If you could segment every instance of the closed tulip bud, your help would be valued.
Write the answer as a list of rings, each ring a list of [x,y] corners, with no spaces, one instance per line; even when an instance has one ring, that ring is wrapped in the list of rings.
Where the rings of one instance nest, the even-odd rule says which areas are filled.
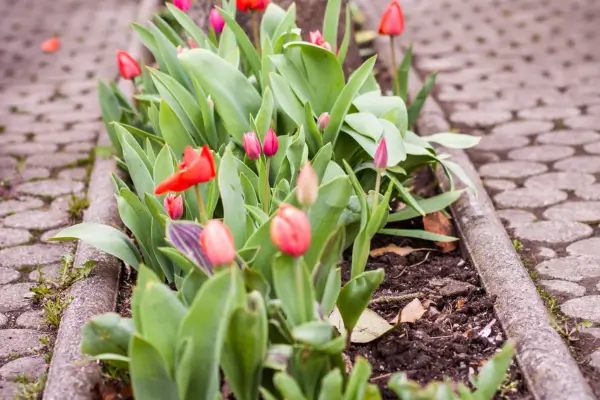
[[[385,139],[386,138],[382,138],[376,150],[376,152],[374,158],[374,167],[377,169],[383,169],[387,168],[388,156],[387,147]]]
[[[168,214],[171,219],[176,220],[181,218],[183,214],[184,209],[183,200],[182,196],[173,194],[168,194],[164,200],[164,207]]]
[[[395,36],[402,35],[404,28],[404,19],[402,9],[398,1],[399,0],[393,0],[386,8],[383,13],[380,22],[379,28],[378,30],[381,35]]]
[[[297,199],[300,204],[305,207],[309,207],[316,202],[318,194],[318,178],[309,161],[308,163],[307,161],[301,169],[297,179],[296,192]]]
[[[322,131],[326,129],[328,126],[330,122],[330,117],[329,113],[325,112],[319,116],[319,117],[317,121],[318,128]]]
[[[216,33],[221,33],[224,28],[225,24],[225,21],[219,12],[216,8],[213,8],[210,13],[209,16],[209,22],[213,29]]]
[[[273,129],[269,128],[265,136],[263,143],[263,151],[265,156],[270,157],[274,156],[278,150],[278,139]]]
[[[178,8],[183,11],[188,11],[191,6],[191,0],[173,0],[173,4]]]
[[[243,139],[243,146],[247,155],[250,160],[255,160],[259,158],[261,153],[261,147],[258,139],[255,132],[249,132],[244,134]]]
[[[288,204],[282,204],[278,210],[276,215],[273,219],[270,226],[270,233],[271,239],[277,248],[284,253],[294,257],[298,257],[304,254],[310,246],[311,240],[311,228],[309,220],[304,212]]]
[[[188,42],[189,42],[190,48],[198,48],[198,46],[195,41],[191,38],[190,38]]]
[[[60,41],[58,37],[53,37],[44,41],[41,45],[41,49],[43,52],[50,53],[56,52],[60,47]]]
[[[210,261],[215,265],[229,265],[235,260],[236,252],[234,241],[231,233],[227,226],[219,220],[209,220],[199,238],[202,249]]]
[[[117,54],[117,60],[119,69],[121,76],[125,79],[132,79],[137,76],[141,75],[142,72],[140,67],[136,60],[129,54],[126,52],[118,49]]]

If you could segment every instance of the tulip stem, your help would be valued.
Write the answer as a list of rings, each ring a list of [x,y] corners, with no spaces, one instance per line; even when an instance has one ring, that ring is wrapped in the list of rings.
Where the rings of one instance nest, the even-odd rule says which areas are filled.
[[[398,70],[396,54],[395,43],[395,36],[390,36],[390,45],[392,58],[393,68],[393,79],[395,90],[396,91],[395,95],[400,96],[400,83],[398,77]]]
[[[198,202],[200,215],[200,220],[202,224],[205,224],[207,220],[205,207],[202,195],[200,191],[200,185],[198,184],[193,187],[195,187],[195,191]]]
[[[301,257],[294,257],[293,260],[297,292],[298,299],[301,309],[304,309],[305,305],[305,299],[303,281],[303,268],[304,268]],[[307,319],[308,322],[308,315],[306,315]]]
[[[269,215],[270,190],[269,176],[270,172],[270,157],[267,157],[266,161],[265,174],[264,181],[265,179],[265,194],[263,207],[266,214]]]
[[[377,170],[377,174],[375,187],[373,201],[373,212],[375,212],[375,210],[378,204],[380,187],[381,185],[381,173]]]
[[[250,12],[252,27],[254,42],[256,49],[260,55],[261,49],[259,35],[259,29],[258,22],[255,11],[250,11]]]

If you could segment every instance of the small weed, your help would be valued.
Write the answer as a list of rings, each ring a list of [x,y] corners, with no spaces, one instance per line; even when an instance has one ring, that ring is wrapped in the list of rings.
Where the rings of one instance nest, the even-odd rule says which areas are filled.
[[[48,346],[50,342],[48,338],[49,337],[41,337],[39,340],[42,345],[47,346]]]
[[[43,318],[44,322],[51,326],[56,328],[60,325],[60,321],[63,313],[72,300],[72,296],[67,296],[65,300],[60,296],[53,299],[48,299],[44,302],[43,307]]]
[[[507,372],[505,379],[500,388],[498,394],[500,398],[504,399],[508,398],[511,393],[516,393],[518,389],[520,382],[519,380],[511,380],[511,376]]]
[[[43,390],[45,386],[46,378],[45,373],[40,379],[30,382],[22,382],[20,385],[19,391],[16,398],[18,400],[36,400],[40,398]]]
[[[523,245],[518,239],[514,239],[516,240],[513,240],[513,245],[515,250],[518,251],[522,250],[523,249]]]
[[[72,193],[68,201],[68,209],[71,219],[81,219],[83,216],[83,212],[90,204],[88,199],[84,196],[78,196]]]
[[[10,360],[14,360],[20,358],[20,354],[16,353],[11,353],[8,355],[8,359]]]
[[[15,382],[23,384],[27,384],[29,381],[29,380],[25,375],[21,374],[18,374],[14,379]]]

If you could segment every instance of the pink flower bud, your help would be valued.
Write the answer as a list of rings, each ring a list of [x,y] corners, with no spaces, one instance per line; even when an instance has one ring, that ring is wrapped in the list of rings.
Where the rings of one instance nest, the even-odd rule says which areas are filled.
[[[191,38],[187,41],[189,42],[190,48],[198,48],[198,46],[195,41]]]
[[[322,131],[326,129],[328,126],[330,122],[330,117],[329,113],[325,112],[319,116],[319,117],[317,121],[318,128]]]
[[[173,0],[173,4],[178,8],[183,11],[188,11],[191,6],[191,0]]]
[[[387,168],[388,156],[387,147],[386,143],[385,138],[382,138],[377,148],[374,158],[374,167],[377,169],[383,169]]]
[[[181,218],[183,214],[184,210],[183,200],[182,196],[173,194],[168,194],[164,199],[164,207],[167,213],[171,219],[176,220]]]
[[[296,194],[298,201],[303,207],[309,207],[316,202],[318,194],[318,178],[309,161],[307,161],[301,169],[297,179]]]
[[[209,16],[209,22],[213,29],[216,33],[221,33],[225,25],[225,21],[219,12],[216,8],[213,8],[210,13]]]
[[[304,254],[310,246],[311,240],[311,228],[309,220],[304,212],[288,204],[282,204],[279,208],[276,215],[273,219],[270,226],[270,233],[271,239],[277,248],[281,251],[291,256],[298,257]]]
[[[243,146],[247,155],[250,160],[255,160],[259,158],[261,153],[261,147],[258,139],[255,132],[249,132],[244,134],[243,139]]]
[[[309,33],[310,41],[310,43],[314,44],[323,48],[329,51],[333,50],[332,49],[330,44],[326,41],[325,41],[323,36],[321,32],[317,30],[318,31],[313,31]]]
[[[278,139],[273,129],[269,128],[267,132],[263,141],[263,151],[266,157],[270,157],[274,156],[278,150]]]
[[[204,252],[210,261],[215,265],[229,265],[235,260],[236,252],[234,241],[231,233],[227,226],[219,220],[209,220],[206,224],[203,231],[200,236],[199,241]]]

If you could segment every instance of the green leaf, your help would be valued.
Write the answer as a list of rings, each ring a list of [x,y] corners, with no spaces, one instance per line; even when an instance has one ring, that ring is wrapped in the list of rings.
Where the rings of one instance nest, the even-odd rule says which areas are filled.
[[[476,387],[475,396],[478,400],[488,400],[492,399],[506,378],[506,372],[510,365],[515,352],[516,347],[514,342],[508,341],[503,347],[501,352],[497,353],[489,360],[485,363],[473,385]]]
[[[191,305],[196,297],[202,286],[210,277],[205,273],[203,269],[199,268],[195,268],[190,270],[184,280],[181,288],[179,293],[183,301],[189,306]]]
[[[470,135],[453,133],[438,133],[428,136],[424,136],[423,139],[429,142],[433,142],[449,148],[464,149],[476,146],[480,141],[481,137],[474,136]]]
[[[269,3],[265,11],[262,16],[260,29],[261,37],[261,43],[264,43],[265,38],[272,38],[277,28],[287,15],[285,10],[281,7],[274,3]]]
[[[419,200],[417,203],[422,212],[417,210],[411,206],[405,208],[389,215],[388,222],[395,222],[408,220],[423,215],[428,214],[445,209],[447,207],[456,201],[462,194],[465,190],[456,190],[454,191],[446,192],[436,196],[426,199]]]
[[[175,160],[169,147],[165,144],[157,156],[154,167],[154,175],[153,179],[156,184],[159,184],[175,172]],[[163,200],[166,195],[161,195],[157,197],[162,200]]]
[[[427,78],[425,83],[423,87],[419,92],[417,96],[411,104],[408,110],[408,126],[411,127],[417,122],[421,110],[435,83],[437,73],[433,73]]]
[[[346,391],[343,398],[349,399],[353,399],[362,398],[368,382],[372,369],[370,365],[367,360],[361,357],[357,357],[357,359],[355,363],[347,385]]]
[[[388,171],[384,171],[384,176],[388,177],[395,186],[399,193],[400,198],[407,204],[419,213],[419,215],[425,215],[426,213],[421,207],[421,205],[417,202],[409,191],[405,187],[393,174]]]
[[[337,42],[338,26],[340,18],[341,8],[341,0],[328,0],[325,12],[323,23],[323,35],[325,40],[331,45],[333,50],[337,49]],[[350,25],[350,21],[347,19],[345,24]]]
[[[61,231],[48,240],[57,241],[65,241],[80,240],[96,248],[120,259],[134,268],[138,269],[141,261],[141,257],[132,241],[122,232],[110,226],[94,223],[81,223],[67,228]]]
[[[412,43],[405,53],[402,61],[396,73],[400,88],[400,93],[395,93],[395,95],[400,96],[405,103],[407,100],[408,89],[409,81],[409,77],[412,64]]]
[[[193,89],[190,79],[185,73],[178,59],[176,48],[158,28],[154,24],[150,23],[149,26],[149,30],[153,36],[156,44],[157,50],[159,54],[154,54],[156,59],[160,59],[163,61],[165,68],[159,65],[161,71],[166,72],[189,90]]]
[[[102,119],[106,130],[109,136],[111,143],[116,149],[118,156],[122,154],[121,146],[118,137],[114,131],[114,127],[110,124],[114,121],[119,122],[121,121],[122,112],[120,108],[118,100],[109,86],[102,82],[99,82],[98,87],[98,93],[101,110]]]
[[[113,312],[94,316],[84,324],[82,330],[81,353],[96,356],[103,354],[112,354],[124,356],[128,356],[128,346],[134,332],[133,321],[129,318],[124,318]]]
[[[353,23],[350,12],[350,7],[351,6],[347,5],[345,15],[345,30],[343,39],[338,51],[338,55],[337,56],[339,61],[343,66],[347,54],[350,42],[351,34],[351,27]]]
[[[343,379],[340,370],[336,368],[328,373],[323,379],[322,382],[321,392],[317,400],[342,400],[342,391]]]
[[[218,183],[223,205],[224,215],[223,222],[229,227],[235,242],[237,248],[241,248],[246,240],[246,227],[245,223],[246,219],[245,211],[243,207],[244,201],[243,190],[239,174],[236,165],[235,159],[230,147],[228,147],[219,165],[218,178]]]
[[[257,131],[256,133],[262,142],[270,126],[273,112],[274,104],[274,100],[273,95],[270,88],[267,86],[264,91],[263,96],[261,107],[256,117],[256,123]]]
[[[187,146],[195,147],[196,144],[187,131],[172,108],[163,100],[160,107],[159,120],[161,131],[166,142],[178,154],[182,154]]]
[[[179,398],[177,386],[169,374],[169,366],[166,365],[161,355],[155,347],[143,338],[136,334],[133,337],[129,351],[131,360],[130,365],[131,382],[135,398],[142,399],[154,400],[175,399]]]
[[[348,114],[345,119],[345,122],[354,130],[360,134],[365,136],[371,139],[375,142],[378,142],[381,137],[383,133],[383,128],[378,119],[374,114],[370,113],[364,113],[360,112],[358,113]]]
[[[269,76],[274,95],[278,105],[297,125],[302,125],[304,122],[304,110],[301,102],[295,95],[287,81],[282,76],[275,73],[270,73]]]
[[[470,178],[460,165],[451,161],[447,160],[442,161],[438,159],[446,171],[453,173],[457,177],[470,189],[476,194],[477,190],[474,184]],[[452,186],[450,190],[455,190]]]
[[[155,13],[154,18],[157,26],[160,30],[171,43],[175,46],[179,46],[186,47],[186,44],[172,27],[159,15]]]
[[[304,396],[300,387],[298,384],[291,376],[284,372],[280,372],[275,375],[273,379],[276,387],[286,400],[306,400],[308,399]]]
[[[323,145],[322,139],[322,135],[317,125],[315,118],[314,119],[312,108],[309,102],[304,103],[304,115],[306,123],[305,127],[306,133],[306,143],[308,147],[310,155],[314,155],[322,149]]]
[[[135,189],[139,197],[143,199],[144,193],[154,193],[154,184],[151,172],[153,170],[148,168],[147,164],[151,163],[144,154],[140,158],[140,153],[131,146],[131,142],[125,139],[127,135],[121,135],[121,142],[123,150],[124,159],[127,165],[130,176],[134,184]],[[117,131],[124,128],[117,126]]]
[[[382,229],[377,233],[382,234],[403,237],[409,237],[432,241],[437,242],[450,242],[458,240],[457,238],[449,236],[434,233],[422,230],[412,229]]]
[[[294,258],[285,254],[280,254],[274,260],[272,268],[274,288],[278,298],[281,300],[282,307],[285,312],[287,319],[292,326],[300,325],[313,319],[314,317],[314,308],[315,296],[313,286],[309,274],[305,267],[301,258]]]
[[[317,320],[318,321],[312,321],[293,327],[292,332],[293,338],[301,343],[313,346],[320,346],[330,341],[333,337],[333,327],[329,322]]]
[[[179,9],[172,4],[168,2],[165,4],[173,16],[177,21],[184,29],[190,37],[194,40],[198,47],[205,48],[210,42],[203,31],[193,21],[185,12]]]
[[[361,315],[364,310],[368,305],[375,291],[384,279],[384,269],[376,269],[378,270],[365,272],[349,281],[342,289],[338,298],[337,305],[343,320],[344,324],[349,333],[353,330]]]

